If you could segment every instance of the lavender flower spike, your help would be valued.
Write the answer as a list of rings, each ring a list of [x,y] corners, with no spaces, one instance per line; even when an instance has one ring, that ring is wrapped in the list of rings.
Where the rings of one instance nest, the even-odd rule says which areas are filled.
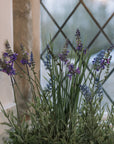
[[[104,65],[105,67],[104,62],[105,50],[101,50],[98,54],[96,58],[95,57],[93,61],[94,69],[98,71],[101,69],[104,69]]]
[[[80,32],[78,28],[75,35],[76,37],[76,44],[77,42],[76,50],[81,51],[82,51],[83,47],[83,45],[81,41]]]
[[[75,37],[76,35],[76,40],[80,39],[80,32],[78,28],[76,31]]]
[[[68,63],[68,58],[67,60],[69,51],[67,48],[68,48],[69,41],[67,39],[65,45],[61,54],[59,54],[59,59],[66,64]]]
[[[74,68],[74,64],[71,64],[67,65],[67,66],[69,70],[68,72],[69,72],[68,76],[70,79],[71,81],[72,76],[75,76],[76,74],[80,74],[80,72],[79,68],[75,69]]]
[[[91,102],[93,98],[92,99],[90,88],[85,85],[81,85],[80,88],[81,91],[84,96],[87,103]]]
[[[45,64],[46,69],[50,70],[52,67],[51,61],[52,57],[48,52],[46,56],[45,55],[45,60],[43,60],[44,66]]]
[[[30,58],[30,63],[33,63],[34,61],[33,57],[33,53],[31,51]]]
[[[23,56],[21,60],[21,63],[24,65],[29,64],[28,59],[28,54],[29,53],[25,52],[24,51]]]

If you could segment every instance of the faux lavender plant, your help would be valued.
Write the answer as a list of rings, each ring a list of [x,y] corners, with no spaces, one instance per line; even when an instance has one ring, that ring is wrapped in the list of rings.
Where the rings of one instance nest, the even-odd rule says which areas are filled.
[[[36,74],[35,69],[35,64],[33,54],[31,51],[30,55],[21,44],[22,58],[20,62],[19,68],[26,77],[31,86],[30,88],[33,98],[33,102],[28,103],[28,114],[30,117],[30,123],[27,123],[24,118],[18,117],[16,120],[15,116],[10,117],[5,111],[2,105],[4,115],[6,116],[9,121],[8,125],[10,126],[11,130],[8,131],[9,135],[7,142],[7,144],[12,144],[31,143],[35,144],[39,143],[44,144],[44,143],[49,144],[57,143],[64,144],[73,144],[77,143],[78,144],[82,143],[86,144],[91,143],[99,143],[109,141],[105,144],[110,144],[110,137],[112,133],[107,124],[101,121],[103,115],[104,109],[100,107],[101,102],[103,97],[102,84],[105,79],[101,79],[102,71],[109,68],[111,58],[111,54],[112,47],[106,50],[102,50],[93,61],[93,65],[90,69],[88,66],[89,57],[86,52],[88,52],[82,43],[79,28],[76,32],[76,47],[74,51],[74,57],[72,58],[68,49],[68,42],[67,40],[63,49],[60,54],[55,56],[52,49],[49,46],[46,56],[43,61],[46,69],[48,70],[49,78],[47,82],[46,88],[43,89]],[[15,80],[15,75],[19,73],[14,69],[14,63],[17,64],[17,54],[11,51],[10,47],[8,43],[6,43],[6,50],[3,54],[0,63],[1,71],[7,73],[15,82],[16,86],[18,85]],[[85,72],[89,69],[89,75]],[[79,113],[79,109],[81,109],[81,114]],[[83,98],[79,97],[83,94]],[[25,67],[26,71],[22,68]],[[32,76],[30,75],[32,71]],[[108,129],[108,134],[106,133]],[[17,111],[18,113],[18,106]]]

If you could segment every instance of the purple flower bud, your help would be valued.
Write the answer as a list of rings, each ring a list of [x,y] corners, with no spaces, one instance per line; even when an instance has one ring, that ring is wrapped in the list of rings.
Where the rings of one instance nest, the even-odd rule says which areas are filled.
[[[68,65],[69,73],[73,73],[74,69],[74,65],[72,64],[70,64]]]
[[[16,53],[14,53],[9,56],[10,57],[10,61],[13,62],[17,59],[17,55],[19,54]]]
[[[74,66],[73,64],[70,64],[68,65],[67,66],[69,70],[69,72],[68,76],[70,79],[71,81],[72,76],[75,76],[76,74],[80,74],[80,71],[78,67],[75,71]]]
[[[68,60],[67,58],[68,56],[69,51],[65,49],[64,49],[60,55],[59,53],[59,59],[65,63],[66,64]]]
[[[24,65],[27,64],[29,65],[28,57],[28,53],[26,51],[25,53],[24,51],[23,56],[20,62]]]
[[[71,74],[66,75],[68,76],[71,81],[72,75]]]
[[[79,42],[76,48],[78,51],[82,51],[83,45],[81,42]]]
[[[23,65],[28,64],[29,64],[27,59],[26,58],[22,58],[21,62]]]
[[[85,50],[84,48],[83,53],[86,54],[86,49]]]
[[[3,55],[4,58],[8,57],[8,53],[6,52],[4,52]]]
[[[79,39],[80,39],[80,32],[78,28],[75,35],[76,36],[76,40]]]
[[[13,64],[9,65],[11,64],[6,64],[2,62],[1,69],[1,71],[7,73],[5,74],[11,75],[11,76],[16,74],[16,70],[13,68]]]
[[[77,74],[80,74],[80,71],[78,67],[75,71]]]

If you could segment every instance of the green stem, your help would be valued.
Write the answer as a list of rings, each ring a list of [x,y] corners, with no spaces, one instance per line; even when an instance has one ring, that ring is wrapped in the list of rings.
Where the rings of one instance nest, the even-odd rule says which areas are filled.
[[[31,83],[31,79],[29,71],[27,64],[26,63],[27,74],[30,84],[32,93],[33,95],[34,103],[36,100],[36,96],[34,87],[32,81]]]
[[[13,128],[14,130],[15,128],[15,127],[10,119],[8,114],[6,112],[4,108],[4,107],[0,101],[0,105],[1,105],[4,116],[5,116]]]
[[[17,100],[15,92],[15,90],[13,82],[13,78],[14,77],[10,76],[12,86],[14,94],[14,99],[16,104],[17,116],[18,121],[20,124],[20,121],[19,110]]]

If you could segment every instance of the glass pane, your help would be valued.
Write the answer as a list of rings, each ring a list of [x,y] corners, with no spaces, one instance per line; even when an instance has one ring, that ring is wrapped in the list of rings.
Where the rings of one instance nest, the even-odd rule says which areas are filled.
[[[63,48],[66,40],[65,39],[64,37],[60,32],[52,44],[53,48],[55,54],[59,54]]]
[[[65,44],[66,40],[62,34],[60,33],[59,33],[56,38],[52,43],[51,46],[53,49],[53,53],[56,55],[58,55],[62,50]],[[46,55],[46,52],[44,53],[42,58],[44,59]],[[70,47],[70,49],[71,49],[71,48]]]
[[[114,1],[112,0],[84,0],[84,2],[90,11],[101,26],[103,26],[105,22],[106,22],[108,18],[114,11]]]
[[[98,31],[99,30],[98,28],[89,15],[82,5],[81,4],[77,10],[76,10],[74,14],[68,22],[63,29],[63,30],[70,40],[75,46],[75,37],[76,29],[79,29],[81,33],[81,37],[83,42],[85,46],[86,47],[87,47],[89,43],[94,37]]]
[[[48,70],[47,71],[42,60],[41,60],[41,62],[40,62],[40,82],[42,86],[42,88],[45,88],[47,83],[48,83],[47,80],[49,80]],[[45,79],[45,78],[47,78]],[[47,80],[46,80],[47,79]]]
[[[114,27],[114,15],[113,17],[109,23],[107,25],[104,30],[105,32],[111,40],[113,44],[114,40],[114,29],[113,31]]]
[[[41,45],[42,49],[41,47],[41,52],[44,50],[47,44],[55,34],[58,29],[51,19],[50,18],[44,9],[41,7],[41,15],[42,13],[41,18]]]
[[[98,52],[102,49],[106,49],[109,48],[110,44],[102,33],[101,33],[94,42],[91,46],[90,49],[89,49],[91,54],[97,53]]]
[[[105,94],[103,95],[102,106],[106,105],[105,106],[106,110],[107,108],[107,104],[108,106],[111,110],[111,106],[112,104],[106,95]]]
[[[114,96],[113,98],[114,91],[114,87],[113,89],[114,83],[114,72],[108,79],[103,86],[104,88],[110,96],[113,101],[114,101]]]
[[[46,7],[55,19],[59,25],[60,27],[64,22],[65,20],[69,15],[78,2],[78,0],[43,0],[43,2]]]

